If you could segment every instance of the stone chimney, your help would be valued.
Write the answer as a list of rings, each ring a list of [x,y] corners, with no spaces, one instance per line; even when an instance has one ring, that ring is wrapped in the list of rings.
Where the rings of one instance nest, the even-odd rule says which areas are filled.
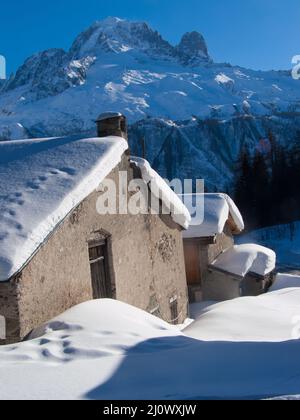
[[[116,136],[124,138],[128,141],[128,134],[127,121],[125,116],[119,113],[113,112],[109,112],[99,115],[96,121],[97,125],[97,133],[98,137]]]

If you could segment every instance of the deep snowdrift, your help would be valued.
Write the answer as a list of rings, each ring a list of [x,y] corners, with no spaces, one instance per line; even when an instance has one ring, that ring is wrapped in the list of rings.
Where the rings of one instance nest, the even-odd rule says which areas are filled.
[[[255,297],[245,297],[212,305],[205,309],[200,309],[196,315],[196,321],[185,329],[184,333],[190,337],[205,341],[255,342],[286,342],[292,339],[293,321],[293,317],[299,315],[300,301],[300,290],[294,289],[286,289]]]
[[[142,399],[260,398],[300,394],[300,376],[297,372],[300,347],[300,340],[292,340],[293,317],[300,312],[300,289],[295,289],[266,295],[259,298],[244,298],[203,309],[200,318],[183,332],[178,329],[142,311],[119,302],[107,300],[88,302],[72,309],[34,332],[30,341],[0,348],[0,399],[19,399]]]
[[[284,289],[291,288],[300,288],[300,275],[295,275],[283,274],[279,273],[276,277],[276,280],[272,287],[271,287],[269,291],[272,292]]]

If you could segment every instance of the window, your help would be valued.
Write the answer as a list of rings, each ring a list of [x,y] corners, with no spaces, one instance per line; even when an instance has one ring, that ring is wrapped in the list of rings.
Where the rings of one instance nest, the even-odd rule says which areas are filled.
[[[178,308],[178,302],[177,295],[170,300],[170,307],[171,319],[171,323],[175,325],[178,324],[179,319]]]
[[[112,282],[109,270],[108,259],[108,251],[107,242],[108,241],[104,240],[97,243],[89,244],[89,257],[90,263],[92,284],[93,294],[93,299],[113,298]]]

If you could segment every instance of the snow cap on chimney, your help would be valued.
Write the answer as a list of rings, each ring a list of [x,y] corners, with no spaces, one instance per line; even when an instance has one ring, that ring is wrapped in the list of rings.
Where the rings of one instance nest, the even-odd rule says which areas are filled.
[[[116,112],[107,112],[99,115],[100,116],[96,119],[98,136],[99,137],[116,136],[121,137],[128,140],[128,135],[127,122],[126,118],[123,114]]]

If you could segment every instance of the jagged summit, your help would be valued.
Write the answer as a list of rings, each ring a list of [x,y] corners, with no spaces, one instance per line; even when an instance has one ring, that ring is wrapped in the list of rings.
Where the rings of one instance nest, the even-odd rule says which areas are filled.
[[[126,19],[122,19],[118,17],[112,16],[108,16],[108,17],[102,20],[103,21],[98,21],[98,23],[100,23],[110,25],[116,24],[122,22],[126,21],[124,20]]]
[[[196,31],[194,31],[184,34],[179,45],[177,47],[177,52],[181,55],[183,64],[188,65],[196,65],[200,62],[207,61],[211,61],[208,51],[207,45],[203,35]]]
[[[179,62],[184,65],[195,65],[200,64],[206,61],[211,61],[208,52],[206,43],[202,35],[197,32],[192,32],[184,35],[181,42],[177,47],[173,46],[156,31],[151,28],[146,22],[133,22],[114,17],[110,17],[101,21],[97,21],[85,31],[78,36],[74,42],[70,52],[73,57],[78,58],[82,58],[85,54],[93,52],[104,52],[125,53],[132,50],[140,51],[152,57],[158,57]]]
[[[109,18],[96,22],[85,31],[78,36],[71,47],[70,54],[76,58],[80,58],[88,53],[94,52],[100,53],[102,52],[125,53],[132,50],[140,51],[150,56],[172,57],[176,55],[174,48],[166,41],[162,37],[158,32],[154,30],[145,22],[133,22],[114,17]]]
[[[184,35],[181,42],[177,47],[173,46],[145,22],[133,22],[114,17],[109,17],[101,21],[97,21],[75,39],[69,51],[61,49],[51,49],[35,54],[26,60],[13,77],[1,87],[1,92],[7,92],[26,85],[26,100],[42,99],[51,96],[56,96],[69,88],[79,86],[85,83],[90,66],[96,61],[101,61],[106,54],[112,54],[125,55],[141,62],[146,58],[152,60],[163,62],[167,61],[177,65],[194,67],[210,61],[205,40],[202,35],[196,32],[189,33]],[[124,57],[124,66],[127,66],[128,58]]]

